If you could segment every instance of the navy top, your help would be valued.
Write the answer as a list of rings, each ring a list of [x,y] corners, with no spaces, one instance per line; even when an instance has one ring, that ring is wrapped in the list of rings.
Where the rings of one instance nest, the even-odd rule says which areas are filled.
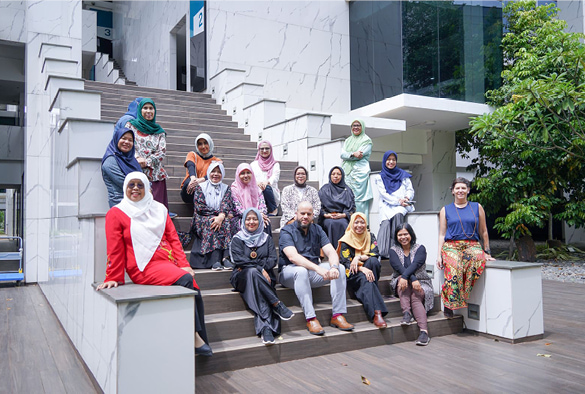
[[[320,264],[320,249],[331,242],[330,241],[323,229],[319,226],[313,223],[310,224],[307,234],[305,235],[301,228],[299,223],[296,221],[283,227],[280,232],[279,243],[280,256],[279,263],[279,273],[284,265],[293,264],[287,257],[283,251],[285,247],[294,246],[298,253],[315,264]]]
[[[479,241],[479,203],[475,202],[470,202],[463,208],[457,208],[454,203],[445,206],[445,210],[447,225],[447,229],[445,237],[445,241],[452,240],[475,240]]]

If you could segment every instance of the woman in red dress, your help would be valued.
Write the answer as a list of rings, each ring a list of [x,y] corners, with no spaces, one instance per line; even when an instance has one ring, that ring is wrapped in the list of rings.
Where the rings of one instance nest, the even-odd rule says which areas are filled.
[[[194,290],[199,288],[194,278],[194,272],[187,261],[177,234],[166,207],[153,199],[148,179],[143,172],[131,172],[126,176],[123,189],[124,195],[123,200],[109,210],[106,216],[106,234],[108,258],[105,281],[96,288],[98,290],[116,287],[124,283],[124,269],[132,280],[135,284],[155,285],[179,285]],[[205,327],[203,303],[200,293],[195,296],[196,304],[195,316],[196,330],[196,354],[211,356],[212,351],[208,344]]]

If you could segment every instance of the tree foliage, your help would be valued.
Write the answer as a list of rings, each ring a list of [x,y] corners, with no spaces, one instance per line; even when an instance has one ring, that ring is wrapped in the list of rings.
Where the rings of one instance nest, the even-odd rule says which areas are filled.
[[[556,218],[578,227],[585,225],[585,90],[585,47],[580,40],[585,38],[583,34],[565,32],[566,22],[556,18],[558,10],[554,4],[537,7],[535,1],[509,1],[503,10],[507,21],[507,30],[502,42],[504,61],[501,88],[486,92],[488,103],[496,109],[492,112],[475,118],[470,122],[471,130],[459,134],[458,150],[465,155],[475,148],[479,154],[470,167],[478,174],[474,182],[479,193],[474,196],[480,201],[489,214],[506,208],[506,217],[497,218],[495,228],[502,234],[509,237],[515,231],[523,235],[530,235],[529,226],[545,227],[551,213]]]

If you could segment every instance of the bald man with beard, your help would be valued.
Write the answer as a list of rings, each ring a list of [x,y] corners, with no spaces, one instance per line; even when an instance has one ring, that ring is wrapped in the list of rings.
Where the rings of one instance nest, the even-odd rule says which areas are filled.
[[[279,242],[280,253],[279,268],[279,281],[283,286],[294,289],[301,305],[307,321],[307,330],[314,335],[321,335],[325,332],[317,319],[313,305],[312,289],[330,283],[330,292],[332,300],[332,316],[330,320],[330,325],[344,331],[352,331],[355,327],[348,323],[343,314],[347,312],[346,301],[346,279],[345,270],[340,268],[339,259],[335,249],[331,244],[327,236],[321,227],[313,223],[314,216],[312,204],[304,200],[297,207],[295,222],[281,228]],[[320,258],[321,248],[327,258],[328,262],[322,262]]]

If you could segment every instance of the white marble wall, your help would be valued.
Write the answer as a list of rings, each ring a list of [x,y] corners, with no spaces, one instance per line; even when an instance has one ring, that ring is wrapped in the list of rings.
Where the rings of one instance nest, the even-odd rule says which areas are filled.
[[[294,118],[265,128],[262,134],[262,140],[268,140],[272,143],[274,156],[278,160],[298,162],[301,165],[309,165],[309,148],[330,141],[331,129],[331,117],[327,115],[307,113],[298,116]],[[309,171],[309,181],[317,181],[321,177],[314,171]]]
[[[452,202],[452,196],[450,192],[450,185],[456,174],[455,145],[455,133],[443,131],[429,131],[427,134],[427,145],[426,154],[422,155],[423,162],[422,165],[413,167],[412,181],[415,192],[416,206],[417,210],[426,211],[437,211],[447,203]]]
[[[50,185],[51,151],[50,136],[55,130],[49,114],[50,100],[45,87],[49,68],[59,69],[59,62],[54,62],[48,68],[45,58],[60,58],[65,61],[63,65],[63,72],[67,71],[73,77],[81,77],[81,0],[69,1],[42,1],[25,3],[24,25],[26,41],[25,55],[26,63],[26,119],[24,199],[25,279],[28,282],[46,281],[49,276],[49,232],[51,216],[51,198]],[[63,54],[68,51],[69,55],[68,59],[63,59]],[[47,66],[47,70],[43,70],[43,66]],[[76,64],[72,69],[71,64]]]
[[[25,43],[27,39],[26,30],[26,11],[27,5],[25,1],[0,1],[0,40],[2,40]]]
[[[183,17],[189,13],[189,1],[167,1],[114,1],[113,18],[115,36],[113,40],[114,56],[123,69],[128,80],[135,81],[140,86],[168,89],[175,85],[176,81],[171,81],[172,76],[176,74],[171,69],[171,31]]]
[[[567,31],[581,33],[585,32],[585,5],[582,0],[564,0],[556,2],[559,9],[558,17],[567,21],[568,25]]]
[[[87,52],[95,53],[97,49],[97,15],[96,11],[88,10],[83,9],[82,12],[83,23],[82,24],[82,40],[83,38],[82,46],[82,51]]]
[[[264,85],[266,98],[287,101],[287,106],[315,111],[346,112],[350,110],[349,24],[348,4],[345,0],[323,1],[208,1],[208,45],[207,49],[208,63],[208,76],[212,76],[227,67],[245,70],[245,81]]]
[[[456,310],[455,314],[463,315],[467,329],[501,337],[514,341],[529,337],[539,336],[544,334],[541,267],[535,264],[503,261],[487,262],[485,271],[476,282],[467,303],[479,305],[479,319],[468,318],[468,308]]]

